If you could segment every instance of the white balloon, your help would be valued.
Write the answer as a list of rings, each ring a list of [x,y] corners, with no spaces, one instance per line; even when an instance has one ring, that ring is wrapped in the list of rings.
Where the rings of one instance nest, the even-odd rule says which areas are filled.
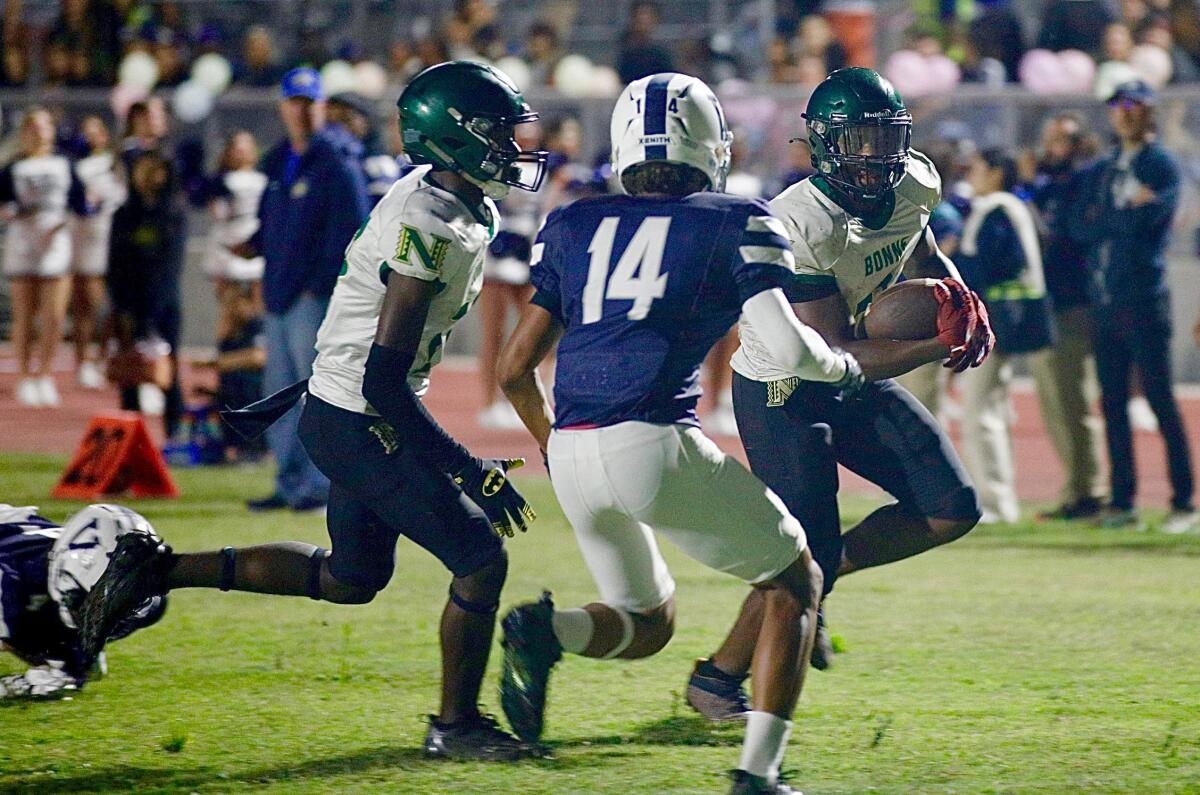
[[[521,59],[515,56],[504,56],[496,61],[495,67],[508,76],[517,87],[523,92],[529,89],[532,80],[532,73],[527,64]]]
[[[376,62],[367,60],[357,64],[353,67],[357,92],[370,99],[380,99],[384,94],[387,88],[388,79],[387,74],[383,67]]]
[[[208,53],[201,56],[194,62],[191,72],[191,78],[205,86],[214,96],[219,95],[227,89],[232,79],[232,69],[227,59],[218,53]]]
[[[1107,101],[1117,86],[1128,81],[1139,79],[1139,75],[1133,67],[1122,61],[1106,61],[1100,65],[1097,71],[1095,83],[1093,87],[1093,93],[1096,98],[1102,101]]]
[[[1160,89],[1168,83],[1172,75],[1173,69],[1169,54],[1159,46],[1148,44],[1142,44],[1133,48],[1129,61],[1134,70],[1153,88]]]
[[[589,94],[592,85],[593,71],[593,65],[586,57],[576,54],[571,54],[563,57],[556,66],[554,72],[554,83],[559,92],[568,97],[583,97]]]
[[[159,71],[157,63],[153,56],[144,52],[136,51],[128,54],[121,62],[118,72],[118,83],[143,89],[147,91],[154,87],[159,78]]]
[[[616,70],[611,67],[597,65],[593,69],[591,88],[591,96],[598,98],[610,99],[615,97],[622,91],[622,84]]]
[[[320,71],[322,90],[326,97],[343,92],[356,90],[356,77],[354,67],[345,60],[332,60],[324,65]]]
[[[209,115],[213,108],[215,100],[213,93],[203,84],[196,80],[188,80],[177,87],[173,97],[172,106],[175,116],[181,121],[188,124],[200,122]]]

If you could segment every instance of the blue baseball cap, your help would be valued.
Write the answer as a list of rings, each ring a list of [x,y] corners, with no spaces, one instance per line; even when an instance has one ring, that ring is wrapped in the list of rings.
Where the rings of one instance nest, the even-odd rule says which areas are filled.
[[[303,97],[315,101],[323,99],[320,75],[316,70],[309,67],[298,67],[290,70],[283,77],[281,83],[281,91],[283,99],[289,99],[295,97]]]
[[[1156,93],[1152,87],[1143,80],[1136,79],[1119,84],[1108,99],[1106,103],[1112,103],[1124,100],[1146,105],[1154,105],[1156,98]]]

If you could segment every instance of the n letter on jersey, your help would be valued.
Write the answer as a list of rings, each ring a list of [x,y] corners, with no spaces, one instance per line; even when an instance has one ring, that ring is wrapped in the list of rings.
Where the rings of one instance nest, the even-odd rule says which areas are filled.
[[[401,228],[395,256],[395,260],[408,264],[414,264],[409,255],[415,251],[419,264],[433,272],[439,272],[449,248],[450,240],[435,234],[431,234],[432,244],[427,246],[421,231],[414,227],[404,224]]]

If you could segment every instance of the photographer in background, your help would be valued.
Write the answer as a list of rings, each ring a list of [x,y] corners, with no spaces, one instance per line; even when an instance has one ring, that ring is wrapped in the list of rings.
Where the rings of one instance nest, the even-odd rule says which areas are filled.
[[[1172,488],[1171,513],[1161,528],[1168,533],[1185,533],[1197,527],[1197,515],[1193,507],[1193,476],[1188,439],[1173,392],[1170,347],[1172,326],[1165,254],[1179,198],[1181,172],[1173,156],[1157,141],[1154,109],[1156,94],[1144,81],[1136,80],[1120,84],[1108,101],[1109,117],[1120,144],[1082,173],[1077,202],[1070,214],[1072,239],[1088,248],[1089,289],[1095,318],[1095,350],[1111,471],[1111,506],[1100,516],[1102,526],[1131,527],[1140,524],[1134,505],[1136,482],[1132,432],[1128,410],[1131,376],[1136,365],[1145,395],[1157,418],[1166,447],[1168,470]]]

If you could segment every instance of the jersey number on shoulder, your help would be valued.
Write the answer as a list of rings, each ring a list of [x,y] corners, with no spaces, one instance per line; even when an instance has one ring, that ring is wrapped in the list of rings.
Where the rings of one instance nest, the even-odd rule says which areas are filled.
[[[620,258],[609,279],[609,268],[612,260],[614,243],[620,219],[616,217],[605,217],[599,225],[588,248],[591,257],[587,280],[583,294],[582,324],[594,323],[602,319],[605,299],[634,301],[627,313],[628,320],[641,320],[646,317],[654,300],[663,297],[669,273],[660,273],[671,217],[648,217],[642,221]]]

